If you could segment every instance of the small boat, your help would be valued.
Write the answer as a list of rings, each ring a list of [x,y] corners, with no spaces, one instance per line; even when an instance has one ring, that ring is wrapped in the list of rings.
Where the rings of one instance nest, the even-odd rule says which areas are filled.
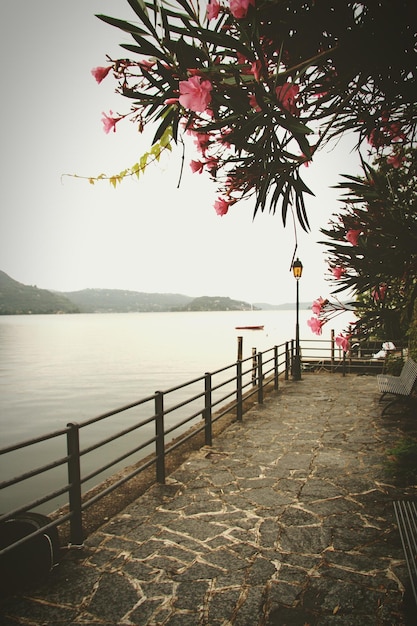
[[[246,325],[244,326],[236,326],[235,329],[240,330],[262,330],[264,329],[264,325]]]

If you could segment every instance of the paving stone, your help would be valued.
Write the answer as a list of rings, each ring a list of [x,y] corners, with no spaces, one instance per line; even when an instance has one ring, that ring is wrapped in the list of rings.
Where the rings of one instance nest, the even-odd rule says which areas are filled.
[[[91,601],[86,604],[85,609],[92,616],[102,620],[108,620],[111,622],[121,622],[124,615],[130,611],[139,601],[141,594],[125,577],[119,574],[115,575],[108,573],[104,573],[100,578],[96,589]]]

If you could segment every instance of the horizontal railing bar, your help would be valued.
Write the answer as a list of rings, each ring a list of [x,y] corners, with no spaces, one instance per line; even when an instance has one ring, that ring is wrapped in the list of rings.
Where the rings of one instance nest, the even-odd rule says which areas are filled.
[[[234,389],[233,391],[212,402],[212,406],[213,408],[224,402],[224,401],[233,396],[235,396],[236,392]]]
[[[0,449],[0,455],[8,453],[34,444],[41,443],[50,439],[64,435],[68,433],[68,428],[67,428],[51,432],[34,438],[22,441],[16,444],[11,445]]]
[[[165,434],[169,434],[173,432],[182,426],[186,424],[194,419],[198,417],[202,418],[202,411],[200,408],[200,410],[187,417],[180,421],[175,423],[175,424],[165,430]]]
[[[177,404],[164,408],[164,413],[167,414],[171,413],[176,410],[194,402],[199,399],[204,397],[205,393],[203,391],[192,397],[187,400],[182,401]],[[163,392],[162,393],[166,396],[166,392]]]
[[[211,375],[213,377],[226,371],[236,366],[236,365],[235,361],[234,363],[227,365],[219,369],[209,372]],[[242,363],[250,359],[246,358],[243,361],[242,359]]]
[[[140,428],[148,423],[152,423],[156,417],[152,415],[152,417],[145,421],[133,425],[106,438],[101,440],[95,444],[88,447],[84,448],[80,451],[80,457],[103,446],[123,436]]]
[[[225,380],[217,384],[212,386],[212,391],[215,391],[229,384],[234,382],[236,379],[236,377],[234,375],[233,377]]]
[[[147,403],[154,400],[155,396],[153,395],[144,398],[120,407],[99,415],[90,419],[80,422],[79,423],[79,427],[82,428],[91,425],[109,417],[111,417],[115,415]]]
[[[85,483],[101,473],[106,470],[139,451],[146,448],[150,445],[156,441],[156,437],[154,437],[144,442],[132,450],[127,452],[105,465],[95,470],[81,479],[81,484]]]
[[[87,500],[82,503],[82,511],[87,509],[98,501],[142,472],[152,465],[156,464],[156,457],[153,457],[145,463],[120,479],[110,485],[94,496]]]
[[[28,511],[56,498],[65,493],[69,491],[70,485],[67,485],[47,494],[41,498],[32,501],[28,503],[22,507],[17,508],[1,516],[0,517],[0,523],[12,517],[14,517],[24,512]]]
[[[204,380],[205,376],[203,376],[205,375],[201,376],[186,382],[170,388],[162,391],[163,394],[166,395],[173,393],[182,389],[188,386],[193,385]]]
[[[44,473],[68,462],[69,458],[70,457],[66,456],[39,468],[35,469],[13,478],[6,481],[0,482],[0,489],[4,489],[15,484],[17,484],[22,481]]]
[[[214,423],[220,419],[220,418],[225,416],[226,415],[231,412],[237,407],[237,403],[233,403],[235,404],[228,405],[222,412],[216,413],[216,415],[213,419],[213,423]]]
[[[186,442],[196,436],[200,433],[204,431],[205,427],[203,423],[202,425],[198,427],[194,430],[188,434],[184,436],[181,440],[177,441],[170,446],[166,447],[165,454],[168,454],[178,448]]]

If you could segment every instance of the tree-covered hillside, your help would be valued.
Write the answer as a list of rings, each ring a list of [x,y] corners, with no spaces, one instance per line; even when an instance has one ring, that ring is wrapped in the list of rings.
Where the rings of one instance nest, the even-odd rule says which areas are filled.
[[[186,306],[192,299],[191,297],[179,294],[170,294],[150,293],[113,289],[86,289],[74,292],[65,292],[62,294],[77,306],[81,312],[90,313],[95,313],[112,312],[116,313],[127,312],[164,312]]]
[[[215,297],[203,296],[194,299],[187,305],[180,309],[184,311],[242,311],[249,310],[252,308],[250,304],[246,302],[233,300],[228,297]]]
[[[0,315],[30,314],[76,313],[79,312],[78,307],[66,297],[44,289],[39,289],[35,286],[28,286],[18,282],[13,279],[5,273],[0,270]]]

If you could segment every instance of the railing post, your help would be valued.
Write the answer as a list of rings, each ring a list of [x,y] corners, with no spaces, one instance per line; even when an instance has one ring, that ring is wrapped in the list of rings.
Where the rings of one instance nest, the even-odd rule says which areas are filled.
[[[263,404],[263,369],[262,356],[262,352],[258,352],[258,402],[259,404]]]
[[[205,432],[205,445],[212,446],[212,387],[211,374],[206,372],[205,377],[205,405],[204,410]]]
[[[257,351],[255,347],[252,347],[252,386],[256,388],[257,370]]]
[[[278,346],[274,346],[274,389],[278,391],[279,385],[279,363]]]
[[[237,420],[242,422],[243,410],[243,400],[242,385],[243,387],[242,378],[242,362],[240,359],[236,364],[236,402]]]
[[[70,543],[76,546],[82,546],[84,541],[82,521],[81,473],[80,466],[79,424],[74,423],[70,423],[66,425],[68,429],[67,436],[68,472],[69,492],[69,507],[71,515],[70,520]]]
[[[290,369],[291,375],[292,377],[294,373],[295,359],[295,341],[292,339],[290,343]]]
[[[335,349],[335,332],[332,328],[331,333],[331,372],[335,371],[334,370],[334,363],[335,355],[334,357]]]
[[[285,380],[289,380],[290,362],[289,348],[289,344],[288,340],[285,344]]]
[[[158,483],[165,484],[165,456],[164,433],[164,397],[163,392],[157,391],[155,394],[155,425],[156,447],[156,479]]]
[[[238,342],[237,357],[237,361],[242,360],[243,356],[243,339],[242,335],[237,337]]]

